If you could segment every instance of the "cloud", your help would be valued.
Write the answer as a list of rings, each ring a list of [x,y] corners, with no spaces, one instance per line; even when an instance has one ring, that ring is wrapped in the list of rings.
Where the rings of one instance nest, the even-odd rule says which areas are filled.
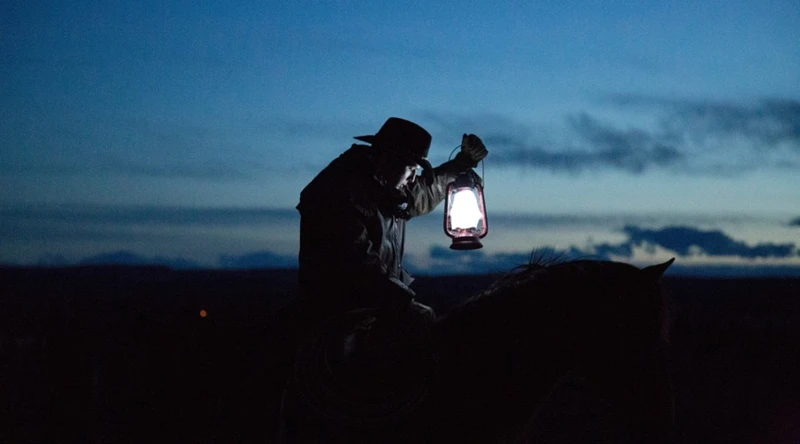
[[[609,98],[610,102],[620,107],[638,110],[656,109],[666,113],[662,122],[672,131],[689,135],[696,138],[705,139],[714,136],[739,136],[758,143],[755,149],[775,147],[785,142],[794,151],[800,152],[800,101],[789,99],[763,99],[754,103],[739,103],[705,100],[685,100],[636,95],[614,95]]]
[[[739,102],[695,99],[676,99],[636,95],[612,95],[607,100],[622,111],[650,114],[656,117],[659,126],[653,133],[673,140],[692,160],[687,171],[691,173],[699,173],[735,175],[762,168],[789,170],[800,170],[800,100],[765,98],[757,101]]]
[[[66,231],[83,229],[88,235],[107,228],[136,225],[166,225],[180,227],[198,226],[203,227],[256,227],[268,224],[277,224],[299,226],[299,214],[295,208],[256,207],[252,208],[218,207],[193,207],[117,205],[63,204],[6,204],[0,214],[0,237],[13,238],[32,233],[34,227],[47,226],[49,231],[61,227]],[[640,225],[687,223],[695,224],[742,223],[776,223],[771,219],[766,219],[757,215],[714,215],[671,213],[657,213],[647,215],[628,213],[592,214],[547,214],[543,213],[523,214],[512,212],[495,212],[490,215],[490,224],[497,229],[568,227],[572,228],[621,227],[627,224]]]
[[[653,170],[664,170],[677,173],[711,175],[736,175],[762,168],[790,170],[800,169],[800,101],[784,99],[766,99],[753,103],[739,103],[704,100],[681,100],[632,95],[612,95],[602,102],[615,108],[615,114],[623,113],[624,126],[600,119],[593,112],[583,111],[566,115],[564,128],[546,127],[532,123],[523,124],[502,116],[494,115],[456,116],[444,113],[425,112],[425,120],[449,133],[461,131],[465,128],[475,128],[490,149],[492,162],[501,165],[548,170],[559,173],[578,173],[589,170],[616,170],[638,175]],[[631,122],[642,121],[642,116],[648,116],[650,123],[634,127]]]
[[[627,240],[616,244],[605,243],[581,249],[574,247],[570,250],[571,254],[596,256],[605,259],[609,259],[613,256],[631,258],[635,247],[642,247],[652,252],[657,247],[663,248],[681,256],[694,256],[700,254],[713,257],[738,257],[744,259],[769,258],[790,258],[796,254],[797,245],[793,243],[761,243],[754,246],[749,246],[744,242],[736,240],[719,230],[703,230],[692,227],[682,226],[669,226],[658,229],[651,229],[643,228],[632,225],[625,225],[621,231],[627,235]]]
[[[600,121],[587,112],[583,112],[566,116],[564,128],[556,128],[533,124],[521,124],[511,119],[496,115],[482,115],[470,117],[457,117],[441,113],[427,112],[425,118],[449,132],[458,131],[463,128],[475,128],[490,149],[492,162],[500,165],[541,169],[564,173],[577,173],[588,170],[610,169],[639,174],[651,169],[685,167],[687,163],[686,154],[675,144],[675,139],[653,133],[645,129],[622,129]]]
[[[187,259],[178,257],[170,258],[160,256],[148,257],[143,256],[127,251],[115,251],[92,256],[79,260],[77,264],[82,265],[118,265],[141,266],[165,266],[176,269],[192,269],[203,268],[200,263]],[[51,258],[47,257],[40,260],[40,264],[51,262]],[[65,265],[62,258],[61,265]]]
[[[672,140],[661,138],[646,131],[637,129],[623,130],[604,124],[586,112],[567,116],[565,129],[556,129],[534,124],[521,124],[509,118],[493,114],[484,114],[472,116],[456,116],[443,113],[427,112],[423,114],[425,122],[432,122],[434,126],[449,134],[474,127],[490,149],[492,162],[501,165],[544,169],[556,172],[577,173],[585,170],[606,169],[615,169],[637,174],[652,168],[664,168],[683,165],[686,161],[685,155],[672,144]],[[490,148],[497,147],[497,151]]]
[[[521,166],[546,169],[553,171],[577,173],[584,170],[605,169],[613,169],[639,174],[654,168],[664,168],[686,164],[686,156],[675,147],[642,130],[620,130],[601,123],[585,113],[569,118],[570,127],[586,148],[567,148],[547,150],[538,145],[534,145],[510,135],[488,134],[485,141],[488,145],[495,145],[508,147],[492,155],[492,161],[502,165]]]
[[[435,245],[430,248],[429,253],[429,257],[433,259],[447,259],[451,257],[452,251],[446,247],[439,245]],[[484,254],[484,252],[480,250],[466,250],[464,257],[470,257],[477,256],[482,257]]]
[[[629,242],[625,242],[618,244],[611,244],[605,243],[593,246],[593,250],[591,254],[584,250],[573,247],[570,251],[571,254],[581,256],[598,256],[604,258],[609,258],[612,256],[631,257],[633,253],[633,245]]]
[[[191,250],[190,258],[200,260],[205,264],[212,265],[222,253],[234,254],[263,248],[285,253],[294,248],[299,216],[294,208],[189,208],[154,206],[74,205],[62,204],[30,205],[7,205],[0,214],[0,258],[7,261],[33,263],[44,253],[60,254],[75,259],[91,253],[132,249],[147,254],[168,254],[183,255]]]
[[[193,260],[182,257],[146,256],[125,250],[121,250],[102,253],[83,258],[73,262],[60,255],[43,255],[37,262],[38,266],[105,265],[150,266],[164,266],[175,269],[191,269],[208,268],[208,266]],[[218,263],[212,268],[233,269],[282,268],[296,268],[298,264],[296,255],[284,255],[265,250],[237,255],[219,255]]]
[[[738,257],[744,259],[771,258],[790,258],[796,254],[797,245],[793,243],[779,244],[768,242],[750,246],[743,242],[736,240],[719,230],[701,230],[697,228],[684,226],[669,226],[657,229],[642,228],[632,225],[627,225],[620,230],[627,236],[627,240],[616,244],[604,243],[585,248],[571,247],[570,255],[586,255],[609,259],[613,256],[631,258],[635,247],[643,247],[648,251],[654,252],[657,246],[681,256],[695,256],[701,254],[705,256],[730,257]]]
[[[284,255],[278,254],[268,251],[261,251],[238,255],[221,255],[219,259],[219,267],[229,269],[244,269],[267,268],[296,268],[298,265],[298,259],[296,255]]]
[[[699,249],[708,256],[736,256],[748,259],[761,258],[785,258],[793,256],[796,245],[792,243],[781,244],[769,243],[762,243],[751,247],[743,242],[735,240],[719,230],[713,230],[705,231],[690,227],[674,226],[654,230],[641,228],[634,226],[625,226],[622,231],[630,237],[626,245],[639,246],[645,244],[657,245],[685,256],[694,254],[693,246]]]
[[[190,226],[196,225],[207,226],[218,226],[256,225],[271,222],[295,222],[300,219],[296,209],[284,208],[207,208],[152,206],[73,205],[8,205],[4,210],[0,219],[4,223],[32,224],[39,223],[59,224],[64,223],[79,225],[139,225],[144,224]]]

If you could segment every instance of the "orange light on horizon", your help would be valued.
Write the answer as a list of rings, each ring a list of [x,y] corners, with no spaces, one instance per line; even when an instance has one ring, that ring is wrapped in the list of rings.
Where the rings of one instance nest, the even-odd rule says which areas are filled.
[[[205,309],[201,309],[199,313],[201,318],[206,318],[208,314],[206,310]]]

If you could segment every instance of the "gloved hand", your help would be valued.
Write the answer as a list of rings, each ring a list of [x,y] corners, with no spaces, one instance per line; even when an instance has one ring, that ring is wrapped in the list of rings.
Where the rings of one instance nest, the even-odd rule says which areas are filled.
[[[482,159],[489,153],[484,144],[479,137],[473,134],[464,134],[462,138],[461,150],[456,156],[461,163],[474,169]]]

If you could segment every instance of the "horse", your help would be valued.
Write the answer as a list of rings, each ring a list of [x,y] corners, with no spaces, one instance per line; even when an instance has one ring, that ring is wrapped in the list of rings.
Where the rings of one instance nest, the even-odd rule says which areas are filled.
[[[537,410],[556,386],[567,378],[581,377],[588,389],[611,405],[616,429],[650,443],[667,434],[674,420],[673,402],[666,361],[669,330],[668,304],[659,279],[674,260],[641,269],[625,263],[608,261],[577,260],[549,264],[538,261],[517,268],[493,284],[489,289],[459,305],[435,323],[433,335],[439,353],[438,386],[430,404],[439,417],[431,427],[435,441],[488,442],[502,438],[508,443],[509,432],[518,431],[518,438],[524,442],[526,431],[532,432],[543,412]]]
[[[293,396],[285,397],[287,410],[297,412],[299,398],[307,416],[315,418],[316,442],[449,442],[476,443],[552,441],[545,432],[569,418],[577,425],[582,419],[569,412],[560,412],[555,398],[568,386],[588,400],[606,406],[608,421],[598,429],[610,443],[623,438],[653,443],[666,438],[674,421],[673,400],[666,359],[668,340],[668,304],[660,285],[661,276],[674,260],[640,269],[627,263],[600,260],[546,261],[534,260],[505,274],[484,291],[464,301],[426,328],[371,310],[354,311],[323,328],[298,350]],[[368,350],[367,359],[353,359],[353,350]],[[286,434],[280,442],[308,442],[301,438],[288,439]],[[380,347],[363,346],[364,339]]]

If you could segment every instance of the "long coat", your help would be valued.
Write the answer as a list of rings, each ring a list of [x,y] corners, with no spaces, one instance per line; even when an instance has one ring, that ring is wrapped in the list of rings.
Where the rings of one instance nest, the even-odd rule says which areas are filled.
[[[433,170],[433,178],[422,176],[402,190],[389,190],[378,182],[375,176],[376,168],[370,158],[372,150],[380,148],[354,144],[317,175],[303,190],[297,207],[301,217],[299,263],[299,301],[301,310],[320,319],[359,307],[390,307],[407,303],[413,298],[414,292],[409,287],[413,279],[403,267],[403,259],[406,223],[408,219],[429,213],[445,199],[447,184],[453,181],[458,173],[468,168],[456,159],[446,162]]]

